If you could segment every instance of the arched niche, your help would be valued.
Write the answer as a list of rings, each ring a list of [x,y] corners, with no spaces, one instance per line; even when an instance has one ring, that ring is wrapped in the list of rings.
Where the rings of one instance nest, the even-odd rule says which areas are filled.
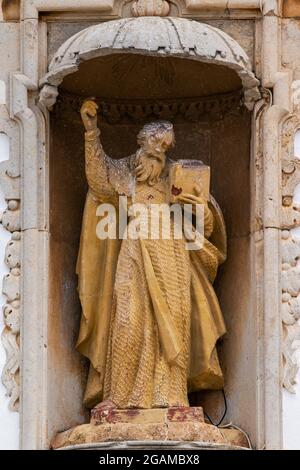
[[[99,76],[94,73],[102,69],[101,75],[105,74],[102,61],[104,57],[123,54],[132,54],[163,59],[174,61],[179,58],[200,63],[199,70],[200,77],[205,80],[202,89],[194,86],[194,96],[228,91],[228,87],[233,89],[242,88],[244,92],[245,105],[251,110],[255,101],[259,98],[258,81],[253,74],[249,59],[241,46],[228,35],[220,30],[211,26],[194,21],[181,18],[139,17],[141,18],[129,18],[102,23],[79,32],[70,38],[58,49],[49,66],[49,71],[41,81],[41,100],[51,106],[51,100],[55,101],[58,86],[80,93],[102,93],[98,86]],[[187,80],[182,80],[181,87],[187,85]],[[185,97],[185,90],[181,90],[181,97]],[[211,85],[211,81],[215,82],[215,90]],[[216,69],[219,65],[224,69]],[[205,92],[205,86],[210,87]],[[90,60],[95,60],[91,65]],[[220,77],[220,71],[222,75],[222,81]]]
[[[50,364],[49,395],[53,412],[49,435],[86,420],[86,415],[80,403],[86,376],[86,363],[74,350],[81,310],[76,289],[77,281],[75,269],[86,188],[84,169],[84,136],[79,111],[82,100],[93,95],[99,104],[99,123],[106,152],[115,158],[131,154],[136,150],[136,134],[144,122],[160,118],[169,119],[174,123],[177,142],[172,158],[197,158],[212,166],[212,191],[222,208],[227,226],[228,240],[228,260],[219,273],[216,283],[216,288],[229,332],[220,345],[220,355],[225,375],[228,406],[228,419],[243,427],[254,437],[256,421],[250,409],[255,409],[256,391],[256,320],[253,314],[253,276],[251,259],[252,227],[250,212],[251,202],[251,110],[260,96],[249,59],[239,44],[223,32],[206,24],[180,18],[141,17],[116,20],[92,26],[72,36],[58,49],[49,66],[48,72],[41,82],[40,101],[52,110],[50,114],[50,293],[49,298]],[[191,396],[192,403],[203,404],[215,421],[222,414],[223,404],[221,395],[213,391]],[[62,396],[67,397],[62,411],[58,405]]]

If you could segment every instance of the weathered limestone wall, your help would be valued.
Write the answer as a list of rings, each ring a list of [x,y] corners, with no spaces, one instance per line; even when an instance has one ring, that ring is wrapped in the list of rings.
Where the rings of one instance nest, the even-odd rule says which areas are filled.
[[[295,80],[300,80],[300,51],[299,47],[300,35],[300,18],[286,18],[282,20],[282,56],[281,58],[283,67],[293,70],[293,75]]]

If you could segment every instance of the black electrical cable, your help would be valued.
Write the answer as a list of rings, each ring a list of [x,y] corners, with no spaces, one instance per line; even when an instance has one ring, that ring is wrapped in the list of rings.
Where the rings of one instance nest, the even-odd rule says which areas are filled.
[[[213,422],[209,415],[205,412],[204,413],[205,416],[211,424],[217,427],[220,426],[224,419],[227,413],[227,402],[224,389],[222,389],[222,393],[224,401],[224,411],[222,416],[220,420],[217,424]]]

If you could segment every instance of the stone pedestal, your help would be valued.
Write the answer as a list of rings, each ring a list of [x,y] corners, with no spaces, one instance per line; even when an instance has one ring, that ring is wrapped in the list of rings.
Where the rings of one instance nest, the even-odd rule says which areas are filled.
[[[172,448],[227,448],[235,445],[246,446],[245,441],[239,436],[234,435],[234,443],[227,430],[220,429],[205,422],[202,407],[180,407],[140,410],[135,409],[119,410],[105,404],[100,404],[92,410],[90,423],[78,426],[57,434],[52,443],[52,449],[67,448],[124,448],[125,443],[135,448]]]

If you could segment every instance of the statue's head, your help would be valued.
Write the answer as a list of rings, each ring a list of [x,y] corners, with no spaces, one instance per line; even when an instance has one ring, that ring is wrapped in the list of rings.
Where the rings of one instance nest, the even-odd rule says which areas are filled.
[[[137,142],[140,147],[140,149],[137,155],[136,170],[136,176],[138,181],[147,181],[151,185],[155,184],[158,180],[166,162],[166,154],[167,150],[173,147],[175,143],[175,137],[172,123],[168,121],[157,121],[144,125],[137,137]]]

